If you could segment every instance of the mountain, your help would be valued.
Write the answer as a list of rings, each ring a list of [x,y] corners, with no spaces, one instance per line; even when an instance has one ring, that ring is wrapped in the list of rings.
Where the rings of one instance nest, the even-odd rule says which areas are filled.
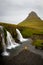
[[[29,19],[29,21],[34,20],[38,20],[36,21],[41,20],[36,13],[32,11],[28,16],[27,19]]]
[[[25,20],[18,24],[18,25],[22,26],[26,26],[27,27],[39,29],[43,29],[43,20],[41,20],[39,16],[37,14],[37,12],[36,14],[33,10],[32,12],[30,12],[28,16]]]
[[[28,37],[33,35],[34,34],[43,34],[43,20],[41,20],[39,16],[37,15],[38,14],[33,11],[31,12],[30,13],[26,19],[17,25],[12,24],[0,23],[0,25],[4,26],[8,31],[12,34],[13,38],[16,38],[17,34],[16,33],[16,28],[18,28],[22,34],[24,38],[25,37]]]

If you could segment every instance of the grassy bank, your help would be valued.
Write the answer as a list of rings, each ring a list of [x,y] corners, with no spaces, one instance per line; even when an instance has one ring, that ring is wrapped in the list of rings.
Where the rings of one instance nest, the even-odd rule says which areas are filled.
[[[37,36],[39,36],[39,39],[40,39],[40,36],[42,37],[43,40],[43,36],[42,35],[43,35],[43,29],[35,29],[35,28],[27,27],[27,26],[14,25],[14,24],[6,24],[6,23],[0,23],[1,26],[4,26],[5,30],[8,30],[11,33],[12,36],[15,39],[16,43],[18,40],[17,40],[17,33],[16,33],[16,28],[18,28],[23,36],[23,37],[25,37],[25,38],[29,38],[29,37],[32,38],[33,37],[34,39],[33,40],[34,41],[34,39],[36,38],[36,40],[35,40],[35,45],[37,43],[39,45],[41,41],[38,41],[36,42],[36,41],[38,39]],[[5,37],[6,37],[6,33],[5,33]],[[36,36],[34,37],[35,34]],[[38,35],[37,35],[38,34]]]

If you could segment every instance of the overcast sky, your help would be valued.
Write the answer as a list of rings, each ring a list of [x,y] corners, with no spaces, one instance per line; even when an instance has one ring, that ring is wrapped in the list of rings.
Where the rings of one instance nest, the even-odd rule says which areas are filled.
[[[43,0],[0,0],[0,22],[5,22],[10,23],[14,24],[12,23],[17,24],[23,20],[28,16],[29,12],[34,11],[39,15],[42,20],[43,18]]]

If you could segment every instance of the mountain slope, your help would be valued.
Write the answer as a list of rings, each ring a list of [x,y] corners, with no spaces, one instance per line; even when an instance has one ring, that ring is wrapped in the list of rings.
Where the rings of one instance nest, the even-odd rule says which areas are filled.
[[[17,25],[24,26],[37,29],[43,29],[43,21],[39,18],[41,17],[37,17],[39,16],[34,12],[32,11],[26,19]]]

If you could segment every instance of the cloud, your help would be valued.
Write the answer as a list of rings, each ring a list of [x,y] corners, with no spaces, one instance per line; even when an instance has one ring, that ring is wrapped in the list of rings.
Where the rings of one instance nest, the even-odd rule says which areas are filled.
[[[9,21],[9,23],[17,23],[23,20],[28,14],[31,10],[33,10],[37,12],[38,14],[38,16],[39,14],[42,19],[43,17],[43,13],[42,15],[43,11],[43,0],[0,0],[0,21],[5,21],[3,22]]]

